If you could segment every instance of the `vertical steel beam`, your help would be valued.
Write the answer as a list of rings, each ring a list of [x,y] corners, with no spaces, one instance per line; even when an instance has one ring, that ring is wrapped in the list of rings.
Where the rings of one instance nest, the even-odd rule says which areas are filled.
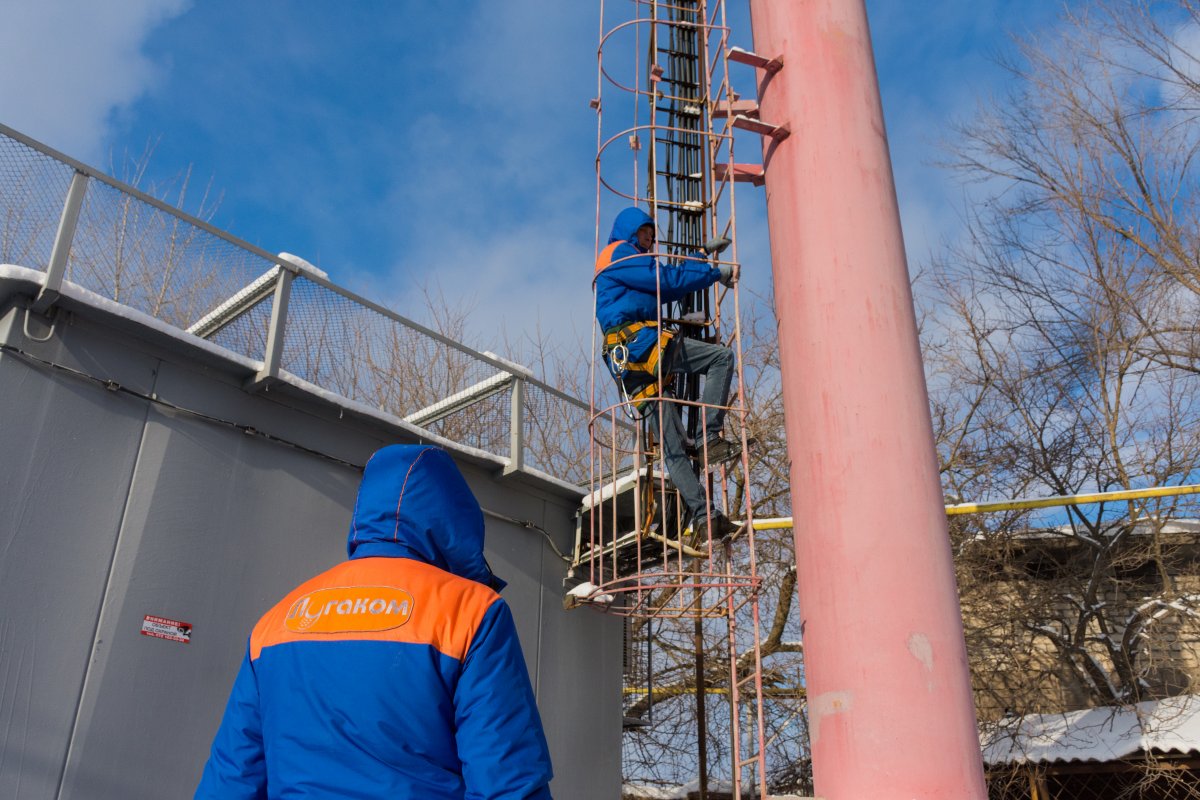
[[[510,430],[509,462],[502,474],[510,474],[522,470],[524,466],[524,409],[525,381],[520,377],[514,374],[512,378],[511,389]]]
[[[761,117],[789,127],[792,135],[784,141],[764,139],[765,178],[781,359],[816,795],[832,800],[984,799],[986,795],[961,620],[910,287],[864,0],[750,0],[756,52],[767,59],[783,59],[781,71],[760,73]]]
[[[61,284],[64,278],[71,248],[86,191],[88,179],[83,172],[75,171],[71,179],[42,287],[30,310],[41,313],[47,310],[59,297]]]
[[[248,381],[246,388],[252,390],[261,388],[278,376],[285,339],[291,285],[294,275],[291,265],[281,264],[281,268],[277,273],[267,339],[264,350],[263,365],[255,376]]]

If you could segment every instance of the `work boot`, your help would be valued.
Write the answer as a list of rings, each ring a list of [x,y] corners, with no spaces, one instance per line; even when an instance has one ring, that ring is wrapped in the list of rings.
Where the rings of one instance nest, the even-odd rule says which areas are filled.
[[[723,513],[714,508],[708,515],[701,513],[693,516],[688,524],[696,538],[703,538],[703,534],[711,519],[711,536],[714,541],[723,541],[729,538],[739,530],[739,526],[734,523]]]
[[[707,456],[708,465],[714,465],[731,461],[739,458],[742,452],[742,447],[739,441],[725,439],[719,434],[715,434],[707,439],[705,451]]]

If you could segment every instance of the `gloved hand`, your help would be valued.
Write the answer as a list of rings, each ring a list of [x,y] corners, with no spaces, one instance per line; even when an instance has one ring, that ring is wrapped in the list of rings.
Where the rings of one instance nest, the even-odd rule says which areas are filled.
[[[732,287],[738,278],[738,270],[734,265],[724,264],[719,264],[720,275],[719,282],[726,287]]]
[[[719,254],[729,247],[731,240],[727,237],[721,236],[710,239],[702,245],[702,249],[706,254],[711,255]]]

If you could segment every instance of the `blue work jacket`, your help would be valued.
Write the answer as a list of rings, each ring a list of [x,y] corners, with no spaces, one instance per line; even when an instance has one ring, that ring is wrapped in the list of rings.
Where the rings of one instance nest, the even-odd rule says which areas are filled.
[[[348,537],[349,560],[298,586],[256,624],[195,797],[207,800],[319,798],[478,800],[550,800],[551,762],[512,616],[483,557],[482,511],[447,452],[432,446],[398,445],[379,450],[366,466]]]
[[[637,246],[637,229],[653,222],[649,215],[638,207],[630,207],[620,212],[614,222],[607,245],[598,257],[594,281],[596,296],[596,316],[602,330],[606,333],[625,324],[642,321],[655,323],[642,329],[628,346],[630,360],[641,361],[657,341],[661,304],[677,301],[692,293],[709,287],[720,279],[721,270],[707,262],[687,260],[660,267],[655,258]]]

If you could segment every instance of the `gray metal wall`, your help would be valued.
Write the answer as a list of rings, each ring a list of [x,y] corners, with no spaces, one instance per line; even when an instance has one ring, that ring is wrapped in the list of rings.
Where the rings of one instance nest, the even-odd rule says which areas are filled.
[[[32,340],[50,333],[35,317],[26,326],[22,282],[0,280],[0,342],[29,355],[0,349],[0,798],[189,798],[197,781],[253,622],[295,584],[343,559],[346,528],[360,474],[355,468],[167,405],[244,425],[358,466],[380,445],[412,439],[409,433],[284,386],[253,395],[240,388],[246,368],[97,309],[69,303],[46,343]],[[487,517],[488,558],[497,574],[510,582],[504,594],[513,609],[554,759],[556,797],[583,800],[619,797],[621,628],[619,621],[587,610],[562,611],[563,564],[539,532]],[[578,497],[532,475],[501,476],[496,464],[458,452],[457,459],[485,510],[543,526],[563,553],[571,546]],[[189,644],[142,636],[139,629],[146,613],[189,622],[195,627]],[[36,359],[120,384],[120,391]]]

